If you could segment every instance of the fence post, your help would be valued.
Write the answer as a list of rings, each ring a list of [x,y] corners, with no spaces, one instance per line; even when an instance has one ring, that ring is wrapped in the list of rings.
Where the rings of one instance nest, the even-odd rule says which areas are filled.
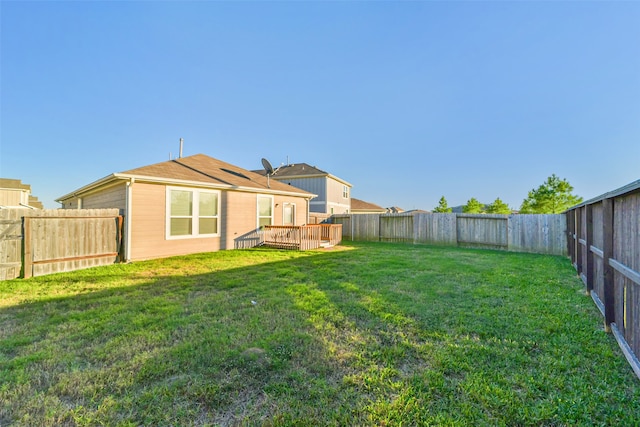
[[[586,264],[586,294],[590,295],[593,289],[594,275],[594,255],[591,250],[591,246],[593,245],[593,215],[592,204],[585,205],[586,211]]]
[[[573,226],[573,210],[566,212],[565,217],[566,215],[567,229],[567,246],[568,254],[573,266],[573,232],[572,234]]]
[[[23,231],[23,254],[22,258],[23,262],[23,272],[22,277],[26,279],[32,277],[33,271],[33,256],[32,227],[32,218],[24,215],[22,223]]]
[[[351,230],[351,240],[354,241],[354,227],[353,214],[350,214],[349,219],[350,226]]]
[[[579,275],[581,274],[578,270],[578,246],[580,245],[578,233],[578,208],[573,210],[573,262]]]
[[[116,250],[118,252],[117,259],[118,262],[122,262],[124,261],[123,230],[124,219],[123,215],[119,215],[116,219],[116,239],[117,243]]]
[[[582,220],[582,208],[575,209],[576,215],[576,222],[575,226],[576,234],[576,268],[579,278],[583,271],[582,258],[583,250],[583,246],[581,242]]]
[[[606,198],[602,200],[603,212],[603,237],[604,235],[603,250],[604,282],[604,299],[603,303],[605,312],[604,314],[605,320],[605,331],[611,333],[611,323],[615,323],[614,284],[614,271],[609,262],[613,257],[614,233],[614,200],[610,198]]]

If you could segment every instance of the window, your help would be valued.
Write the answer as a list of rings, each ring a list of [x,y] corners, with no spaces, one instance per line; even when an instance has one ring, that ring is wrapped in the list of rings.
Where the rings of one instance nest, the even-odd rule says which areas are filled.
[[[283,225],[295,225],[295,204],[289,203],[284,203],[283,208]]]
[[[349,187],[345,185],[343,187],[343,198],[349,198]]]
[[[208,236],[214,236],[219,234],[219,192],[207,190],[183,189],[173,188],[167,187],[167,238],[178,238]]]
[[[266,225],[273,225],[273,196],[258,196],[257,202],[258,218],[258,228],[262,227]]]

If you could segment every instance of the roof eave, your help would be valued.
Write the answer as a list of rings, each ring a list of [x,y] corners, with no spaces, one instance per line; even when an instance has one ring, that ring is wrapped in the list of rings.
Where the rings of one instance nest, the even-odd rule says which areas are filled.
[[[74,191],[55,199],[56,202],[61,203],[66,200],[71,199],[78,196],[78,195],[87,193],[91,191],[99,188],[123,178],[118,174],[114,173],[100,179],[84,186]]]
[[[174,185],[238,191],[256,193],[265,193],[301,197],[308,199],[312,199],[318,196],[316,194],[305,192],[295,192],[265,188],[259,188],[210,183],[200,181],[182,180],[142,175],[115,173],[106,177],[80,188],[55,200],[60,203],[65,200],[83,195],[118,180],[127,180],[170,185]]]
[[[293,179],[310,178],[319,178],[324,177],[331,178],[341,183],[350,187],[354,187],[352,184],[336,176],[326,173],[321,174],[316,174],[294,175],[278,176],[277,174],[271,176],[272,179],[281,180]]]

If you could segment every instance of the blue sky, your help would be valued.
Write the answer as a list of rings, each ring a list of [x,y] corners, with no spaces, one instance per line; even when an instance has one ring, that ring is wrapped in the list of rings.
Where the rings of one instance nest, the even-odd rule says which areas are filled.
[[[185,138],[184,155],[203,153],[248,169],[260,169],[262,156],[273,164],[307,162],[353,183],[352,196],[381,205],[432,210],[443,194],[451,206],[465,203],[471,196],[488,203],[499,197],[514,208],[552,173],[569,180],[577,194],[589,199],[640,178],[640,1],[569,1],[261,2],[77,1],[0,2],[1,29],[0,177],[21,179],[49,207],[58,207],[54,199],[109,174],[167,160],[178,153],[179,138]]]

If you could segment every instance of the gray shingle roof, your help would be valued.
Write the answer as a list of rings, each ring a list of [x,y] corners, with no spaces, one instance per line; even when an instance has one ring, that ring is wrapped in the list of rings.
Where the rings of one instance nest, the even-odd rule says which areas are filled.
[[[284,165],[276,169],[275,167],[276,171],[271,177],[278,179],[314,175],[312,176],[325,175],[329,175],[329,173],[310,165],[306,163],[295,163],[297,164]],[[266,171],[264,169],[260,170],[254,170],[253,172],[263,175],[266,175]]]
[[[267,177],[208,156],[203,154],[197,154],[129,170],[121,173],[127,175],[147,176],[189,181],[236,186],[250,188],[266,189],[309,194],[305,191],[297,188],[271,179],[267,188]]]

